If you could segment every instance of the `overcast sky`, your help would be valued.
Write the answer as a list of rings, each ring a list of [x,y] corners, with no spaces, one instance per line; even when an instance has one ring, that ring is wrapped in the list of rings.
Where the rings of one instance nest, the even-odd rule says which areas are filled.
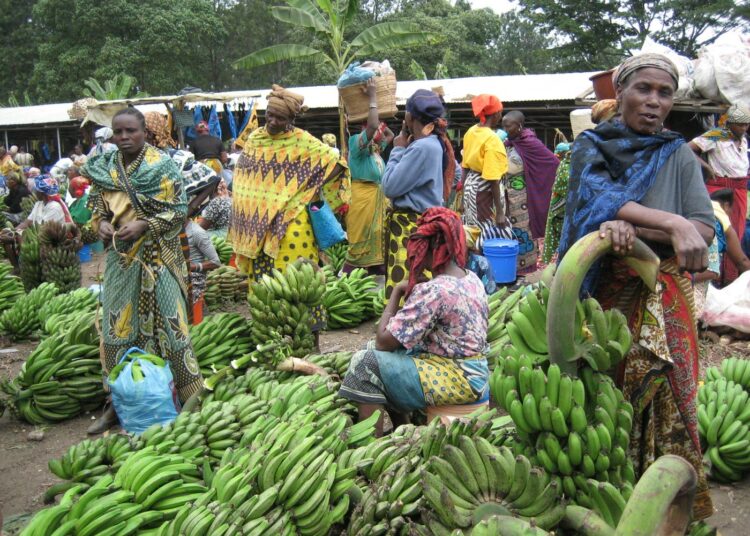
[[[475,8],[480,8],[489,7],[496,11],[500,13],[513,9],[514,2],[510,0],[469,0],[470,4]]]

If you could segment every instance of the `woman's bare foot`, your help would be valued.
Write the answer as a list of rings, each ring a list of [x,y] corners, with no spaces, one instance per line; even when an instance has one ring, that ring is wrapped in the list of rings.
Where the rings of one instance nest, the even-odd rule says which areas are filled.
[[[94,422],[87,430],[87,434],[92,435],[96,435],[101,434],[117,425],[119,421],[114,408],[110,405],[104,412],[101,417]]]

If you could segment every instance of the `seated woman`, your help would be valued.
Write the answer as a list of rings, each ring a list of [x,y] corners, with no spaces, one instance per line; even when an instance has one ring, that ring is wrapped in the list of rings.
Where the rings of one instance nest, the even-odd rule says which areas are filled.
[[[11,172],[5,177],[8,193],[3,200],[7,210],[4,214],[9,221],[15,225],[21,222],[23,218],[23,209],[20,202],[25,198],[32,195],[23,180],[23,183],[18,172]]]
[[[467,252],[463,226],[458,215],[445,207],[428,208],[420,217],[406,247],[411,268],[408,281],[396,286],[382,315],[375,340],[370,342],[365,350],[355,354],[339,391],[340,395],[359,404],[359,419],[366,419],[376,410],[388,408],[394,427],[405,422],[407,413],[430,406],[465,404],[486,400],[488,395],[488,368],[484,354],[488,322],[488,305],[483,284],[475,274],[465,268]],[[383,435],[382,415],[376,426],[376,434]],[[424,270],[432,271],[433,279],[424,281]],[[405,305],[399,310],[401,297],[405,297]]]

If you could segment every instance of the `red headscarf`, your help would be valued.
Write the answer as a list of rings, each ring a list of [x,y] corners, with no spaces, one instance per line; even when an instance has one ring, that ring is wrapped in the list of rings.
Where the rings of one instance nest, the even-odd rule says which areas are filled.
[[[456,213],[449,209],[441,207],[433,207],[425,211],[417,221],[417,227],[410,237],[407,246],[408,265],[410,270],[408,287],[405,295],[408,296],[421,277],[426,267],[427,252],[432,252],[432,263],[431,270],[436,271],[445,266],[449,261],[454,260],[461,268],[465,267],[467,260],[466,242],[464,228],[460,218]]]
[[[471,103],[474,116],[479,118],[482,125],[486,122],[486,117],[502,111],[503,109],[503,105],[499,98],[493,95],[487,94],[480,94],[472,99]]]
[[[79,176],[74,178],[70,182],[70,191],[72,196],[76,198],[81,198],[85,193],[86,188],[90,185],[88,181],[85,177]]]

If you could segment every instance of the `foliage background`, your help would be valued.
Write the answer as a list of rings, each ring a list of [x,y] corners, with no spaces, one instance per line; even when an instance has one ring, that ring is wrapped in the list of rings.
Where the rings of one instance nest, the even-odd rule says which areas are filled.
[[[0,99],[4,102],[36,103],[69,101],[82,97],[86,79],[106,81],[124,73],[137,79],[131,92],[143,91],[153,95],[174,93],[187,86],[216,90],[266,88],[273,82],[291,86],[334,83],[333,73],[311,62],[285,62],[248,71],[233,69],[232,62],[257,49],[280,43],[314,44],[309,33],[274,20],[268,7],[285,3],[279,0],[9,0],[0,0]],[[695,56],[699,48],[736,26],[747,28],[750,15],[746,4],[729,0],[519,0],[516,10],[500,15],[488,9],[472,10],[467,0],[361,0],[358,15],[346,34],[349,39],[378,21],[410,21],[442,36],[442,43],[389,51],[377,59],[388,58],[402,80],[418,77],[455,77],[606,69],[614,65],[649,34],[683,54]]]

